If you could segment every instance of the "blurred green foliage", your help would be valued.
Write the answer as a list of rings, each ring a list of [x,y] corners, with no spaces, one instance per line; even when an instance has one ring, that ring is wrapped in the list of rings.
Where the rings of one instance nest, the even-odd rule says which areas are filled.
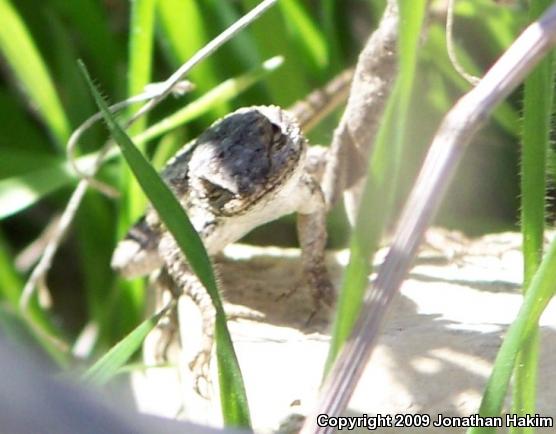
[[[228,2],[211,0],[132,2],[108,0],[0,0],[0,178],[0,323],[3,331],[18,340],[52,346],[65,357],[85,326],[95,324],[99,333],[89,357],[98,357],[140,322],[146,302],[143,282],[123,283],[109,268],[111,252],[125,228],[140,212],[145,200],[119,157],[111,159],[103,168],[99,177],[122,190],[124,198],[117,202],[94,191],[88,193],[70,233],[57,256],[47,282],[53,296],[53,311],[41,309],[35,300],[28,315],[22,318],[17,309],[18,298],[33,261],[15,261],[24,248],[38,238],[53,216],[62,211],[77,180],[65,160],[64,144],[72,130],[96,110],[75,62],[81,57],[108,98],[115,102],[140,89],[145,82],[163,80],[199,48],[255,4],[255,0]],[[259,66],[265,59],[282,54],[285,64],[236,98],[214,102],[186,124],[144,144],[147,156],[159,162],[221,115],[240,106],[255,104],[279,104],[287,107],[355,62],[358,51],[381,16],[384,0],[352,0],[284,1],[190,73],[197,90],[182,99],[169,99],[133,131],[133,135],[210,91],[215,85]],[[492,123],[475,138],[481,143],[468,153],[441,213],[440,222],[475,233],[516,226],[518,188],[517,165],[520,97],[515,95],[495,113]],[[469,86],[453,69],[446,54],[444,32],[445,2],[433,0],[418,56],[417,76],[406,124],[397,201],[403,200],[441,116]],[[480,75],[524,27],[527,16],[518,1],[500,4],[491,0],[461,0],[457,1],[455,36],[459,59],[468,70]],[[295,230],[288,218],[248,235],[251,242],[295,244]],[[335,247],[346,245],[346,226],[340,210],[330,218],[330,245]],[[328,144],[340,114],[333,114],[309,135],[313,143]],[[83,137],[81,149],[84,154],[98,149],[107,137],[103,128],[95,127]],[[131,4],[146,9],[130,11]],[[21,324],[32,332],[20,333]]]

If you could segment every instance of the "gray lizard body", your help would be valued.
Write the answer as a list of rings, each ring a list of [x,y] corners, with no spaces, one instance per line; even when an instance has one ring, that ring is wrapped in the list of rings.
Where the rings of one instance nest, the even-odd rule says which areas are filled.
[[[319,185],[304,169],[307,144],[293,116],[280,108],[272,106],[261,106],[241,109],[216,122],[191,144],[185,146],[163,169],[162,177],[176,195],[202,239],[210,256],[214,255],[227,245],[237,240],[256,227],[290,213],[311,214],[324,205]],[[143,218],[131,228],[125,239],[118,244],[112,259],[112,267],[128,278],[147,274],[163,266],[164,262],[160,249],[160,241],[165,231],[155,211],[150,207]]]

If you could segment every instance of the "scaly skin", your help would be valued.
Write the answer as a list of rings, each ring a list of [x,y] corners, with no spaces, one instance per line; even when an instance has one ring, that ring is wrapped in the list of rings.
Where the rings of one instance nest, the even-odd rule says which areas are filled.
[[[236,241],[254,228],[285,215],[298,212],[298,226],[304,275],[312,290],[316,311],[322,303],[329,306],[333,303],[334,291],[324,264],[326,238],[324,197],[316,177],[319,164],[307,164],[307,143],[295,119],[290,113],[272,105],[240,109],[216,122],[191,144],[184,147],[163,169],[162,177],[178,198],[211,255],[218,253],[227,245]],[[144,275],[163,268],[177,287],[176,296],[187,295],[197,303],[203,315],[204,331],[208,342],[192,363],[194,371],[201,377],[207,372],[204,361],[208,360],[212,343],[214,311],[207,294],[189,268],[174,240],[164,228],[155,211],[150,207],[144,216],[129,232],[125,239],[117,246],[112,261],[112,267],[128,278]],[[162,350],[161,361],[167,357]]]

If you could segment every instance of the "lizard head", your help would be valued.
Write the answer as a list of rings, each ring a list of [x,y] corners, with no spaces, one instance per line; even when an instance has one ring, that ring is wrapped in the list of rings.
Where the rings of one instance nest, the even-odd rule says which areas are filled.
[[[262,198],[266,197],[287,180],[301,163],[306,147],[305,139],[292,115],[275,106],[265,106],[240,109],[215,123],[197,139],[189,163],[190,185],[198,200],[204,203],[216,215],[228,216],[241,214]]]
[[[293,115],[273,105],[240,109],[216,122],[196,139],[183,147],[167,164],[161,174],[185,208],[193,225],[201,236],[211,255],[259,225],[296,211],[307,198],[301,179],[305,171],[305,156],[307,144]],[[164,230],[154,210],[149,208],[145,216],[131,230],[115,251],[112,262],[112,267],[129,276],[145,274],[163,265],[158,251],[159,243]]]

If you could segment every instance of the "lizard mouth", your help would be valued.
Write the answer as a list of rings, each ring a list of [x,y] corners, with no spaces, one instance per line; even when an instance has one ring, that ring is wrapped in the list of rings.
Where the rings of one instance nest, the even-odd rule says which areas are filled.
[[[242,192],[235,194],[228,190],[222,188],[219,195],[219,204],[223,204],[218,210],[218,215],[229,216],[241,215],[248,212],[255,206],[262,201],[266,199],[270,202],[280,189],[283,186],[287,183],[294,173],[299,167],[299,162],[304,153],[296,153],[295,158],[290,163],[285,170],[281,170],[277,176],[269,177],[263,187],[256,188],[248,192]],[[230,200],[225,200],[226,195]]]

